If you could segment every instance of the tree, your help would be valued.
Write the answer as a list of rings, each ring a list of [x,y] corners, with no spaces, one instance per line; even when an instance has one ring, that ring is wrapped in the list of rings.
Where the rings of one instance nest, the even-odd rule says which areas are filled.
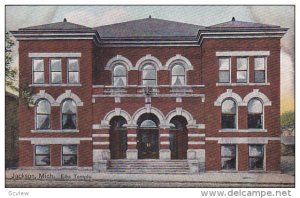
[[[28,106],[33,103],[32,92],[28,85],[21,85],[21,87],[19,87],[14,83],[17,82],[17,71],[16,69],[12,67],[13,58],[12,53],[12,48],[13,48],[15,44],[11,37],[10,33],[6,31],[5,36],[5,83],[6,87],[10,88],[10,89],[19,93],[19,98]]]
[[[294,133],[295,125],[295,115],[294,111],[290,111],[283,113],[280,118],[282,130],[291,135],[292,134]]]

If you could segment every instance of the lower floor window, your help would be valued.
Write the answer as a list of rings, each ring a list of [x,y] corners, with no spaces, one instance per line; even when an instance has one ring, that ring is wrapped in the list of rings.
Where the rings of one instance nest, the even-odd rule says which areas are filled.
[[[48,145],[36,145],[35,148],[35,165],[38,166],[49,166],[50,164],[50,146]]]
[[[264,167],[264,145],[249,145],[249,169],[252,170],[262,170]]]
[[[77,145],[63,145],[62,148],[62,165],[65,166],[76,166],[77,164]]]
[[[221,145],[221,165],[223,170],[235,170],[236,168],[236,145]]]

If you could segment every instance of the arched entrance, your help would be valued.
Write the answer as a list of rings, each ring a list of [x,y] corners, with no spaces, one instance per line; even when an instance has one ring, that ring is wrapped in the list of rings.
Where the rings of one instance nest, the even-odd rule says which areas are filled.
[[[170,142],[171,158],[172,159],[187,159],[188,138],[188,132],[186,127],[187,123],[186,119],[184,117],[180,116],[176,116],[172,118],[170,122],[170,134],[169,138]]]
[[[138,141],[137,145],[138,151],[138,159],[158,159],[159,157],[159,130],[158,128],[159,124],[159,120],[154,114],[148,113],[145,114],[141,115],[137,122],[138,126],[138,136],[137,134]]]
[[[109,138],[110,144],[109,144],[111,155],[111,159],[124,159],[126,158],[127,142],[127,128],[123,126],[127,123],[126,121],[123,117],[119,116],[116,116],[112,118],[110,122],[110,128],[109,132],[110,134]]]

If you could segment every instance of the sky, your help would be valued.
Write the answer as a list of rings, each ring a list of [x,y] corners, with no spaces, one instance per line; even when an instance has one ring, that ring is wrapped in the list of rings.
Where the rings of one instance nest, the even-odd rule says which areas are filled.
[[[228,21],[234,16],[236,20],[241,21],[255,22],[282,26],[289,29],[286,35],[281,39],[281,112],[294,110],[294,61],[295,57],[294,50],[295,49],[294,42],[295,27],[294,22],[294,6],[216,6],[190,5],[188,6],[6,6],[6,31],[16,30],[19,28],[49,23],[60,22],[65,18],[70,22],[92,27],[122,22],[139,19],[146,18],[150,15],[155,18],[206,26],[220,23]],[[18,59],[17,48],[17,44],[13,51],[14,61],[13,65],[17,67]]]

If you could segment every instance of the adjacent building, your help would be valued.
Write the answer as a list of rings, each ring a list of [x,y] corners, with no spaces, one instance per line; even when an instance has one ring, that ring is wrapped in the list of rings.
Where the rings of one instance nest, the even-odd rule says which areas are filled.
[[[19,43],[20,86],[26,84],[33,90],[34,105],[28,107],[19,102],[19,166],[23,168],[61,168],[92,169],[106,172],[112,162],[124,162],[137,163],[149,160],[154,163],[180,161],[188,162],[190,172],[209,171],[280,171],[280,40],[288,30],[278,26],[232,20],[224,23],[213,25],[207,27],[153,18],[148,18],[92,28],[72,23],[66,21],[24,28],[12,32]]]

